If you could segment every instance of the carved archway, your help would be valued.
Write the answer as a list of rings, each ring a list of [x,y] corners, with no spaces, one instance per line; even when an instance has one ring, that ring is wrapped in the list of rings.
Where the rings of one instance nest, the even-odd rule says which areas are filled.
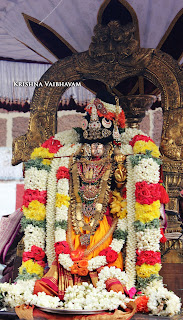
[[[74,54],[53,64],[45,73],[40,80],[41,85],[36,88],[34,94],[31,106],[29,129],[26,134],[15,139],[13,143],[13,165],[29,159],[31,151],[48,138],[56,133],[57,119],[57,108],[60,98],[67,87],[62,86],[62,82],[77,82],[92,79],[103,82],[107,87],[111,89],[127,78],[135,76],[143,76],[155,84],[160,89],[162,97],[162,106],[164,113],[164,119],[161,148],[164,158],[164,163],[165,172],[176,172],[182,168],[183,143],[177,142],[173,136],[170,143],[170,137],[172,126],[178,125],[179,120],[183,115],[182,103],[183,87],[183,72],[177,62],[168,55],[159,50],[151,49],[144,49],[139,47],[139,43],[134,36],[135,32],[135,27],[131,24],[122,27],[118,22],[112,21],[106,26],[98,24],[94,29],[94,35],[88,51]],[[178,114],[177,123],[172,120],[171,110]],[[166,180],[167,187],[170,184],[166,178]],[[181,181],[179,187],[183,187]],[[53,86],[48,85],[52,82]],[[170,207],[173,210],[171,202]],[[175,194],[171,196],[175,198]]]

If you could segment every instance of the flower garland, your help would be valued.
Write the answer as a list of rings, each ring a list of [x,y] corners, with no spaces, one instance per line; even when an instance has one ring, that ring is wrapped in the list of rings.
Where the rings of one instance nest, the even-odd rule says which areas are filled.
[[[83,282],[82,285],[75,285],[72,287],[67,287],[66,292],[64,297],[65,301],[64,306],[66,309],[77,310],[112,310],[116,309],[120,306],[125,309],[127,308],[126,304],[131,300],[127,298],[122,292],[118,292],[118,293],[111,290],[109,293],[106,289],[102,289],[99,287],[95,288],[92,284],[88,284],[87,282]]]
[[[60,243],[66,241],[66,234],[68,215],[69,199],[69,185],[68,181],[69,175],[69,170],[68,168],[69,160],[66,156],[70,156],[74,151],[70,131],[67,135],[60,134],[59,139],[66,142],[70,142],[70,144],[61,148],[60,142],[51,138],[39,148],[35,149],[32,155],[32,159],[36,159],[42,155],[51,159],[56,151],[56,155],[62,159],[54,159],[49,169],[50,173],[46,175],[46,179],[42,173],[43,169],[36,172],[38,169],[33,166],[27,170],[28,172],[26,183],[33,183],[32,190],[37,191],[32,195],[27,187],[27,197],[25,196],[25,203],[24,208],[26,220],[33,219],[37,215],[37,221],[41,221],[45,215],[44,205],[45,203],[45,194],[41,194],[48,180],[48,187],[49,193],[47,197],[47,237],[46,235],[48,263],[51,264],[55,257],[54,247],[54,243]],[[136,176],[137,184],[136,195],[141,188],[141,201],[136,203],[136,220],[144,224],[149,222],[149,210],[154,212],[154,220],[159,217],[159,211],[158,200],[156,202],[148,199],[147,195],[144,193],[149,182],[146,182],[147,178],[152,182],[151,189],[148,194],[152,194],[152,186],[155,181],[158,186],[159,177],[157,174],[157,169],[158,163],[154,162],[152,156],[137,160],[138,164],[132,168],[127,159],[129,176],[128,179],[128,189],[127,194],[129,210],[133,213],[133,218],[131,213],[126,220],[126,199],[122,200],[117,194],[113,193],[113,201],[111,205],[111,213],[118,212],[117,216],[124,219],[124,225],[122,226],[118,223],[111,245],[107,249],[102,251],[99,256],[89,260],[87,268],[91,271],[112,261],[115,261],[116,255],[123,246],[126,234],[126,221],[128,220],[128,228],[131,228],[131,238],[127,247],[127,253],[129,249],[129,254],[127,254],[126,267],[132,272],[132,266],[128,268],[128,262],[135,264],[135,252],[131,258],[132,250],[135,246],[129,248],[130,244],[135,243],[134,228],[132,225],[134,221],[134,214],[132,202],[134,202],[134,198],[129,200],[133,193],[132,189],[134,184],[132,176]],[[142,154],[147,155],[147,151],[150,151],[150,146],[159,158],[159,155],[156,146],[154,147],[151,139],[141,134],[141,131],[137,131],[139,134],[134,137],[134,130],[128,129],[122,136],[122,142],[125,138],[128,142],[132,139],[129,145],[134,149],[134,153],[139,151],[140,146],[142,150]],[[61,251],[59,255],[59,261],[68,271],[74,264],[69,252],[65,253]],[[80,147],[76,142],[75,147],[75,151]],[[27,198],[31,199],[31,206],[26,200]],[[42,161],[43,165],[48,166],[48,164]],[[146,202],[151,201],[151,204],[142,202]],[[156,189],[153,193],[157,194]],[[147,144],[147,150],[144,148]],[[148,207],[148,210],[145,206],[145,203]],[[35,215],[35,207],[37,211]],[[53,231],[55,228],[55,236]],[[31,246],[27,246],[30,250]],[[135,275],[131,278],[135,279]],[[30,169],[34,172],[29,172]],[[76,134],[74,138],[76,141]],[[142,138],[144,139],[142,144]],[[154,208],[149,207],[150,205]]]
[[[22,265],[19,270],[19,276],[16,285],[4,284],[0,286],[5,304],[13,307],[25,303],[43,306],[88,309],[90,299],[83,300],[84,296],[78,296],[78,292],[89,293],[84,297],[90,297],[89,291],[96,301],[90,307],[97,309],[96,299],[100,299],[99,305],[107,309],[109,305],[116,308],[126,301],[123,293],[106,292],[105,287],[105,281],[111,277],[117,279],[128,288],[133,288],[137,272],[138,287],[142,288],[145,299],[140,299],[138,308],[160,315],[173,315],[180,311],[180,299],[174,294],[164,288],[158,274],[161,266],[159,242],[162,236],[159,225],[160,205],[168,199],[161,180],[159,182],[160,153],[151,139],[144,135],[139,130],[127,129],[121,136],[122,142],[127,144],[121,146],[121,151],[125,150],[126,154],[134,154],[127,157],[127,165],[128,175],[126,200],[117,192],[113,191],[113,200],[111,204],[111,213],[118,217],[118,220],[111,245],[106,249],[101,251],[98,256],[88,261],[81,256],[79,262],[75,260],[66,241],[66,234],[68,218],[68,210],[70,202],[69,193],[69,156],[78,150],[77,136],[76,131],[58,134],[55,138],[52,137],[39,148],[35,149],[30,159],[25,165],[25,189],[22,208],[24,215],[21,222],[25,232],[25,250]],[[66,292],[64,305],[55,297],[47,296],[44,292],[37,295],[32,295],[35,280],[30,279],[42,277],[45,265],[45,215],[47,220],[46,239],[49,266],[55,257],[55,253],[63,267],[68,270],[75,270],[79,274],[84,275],[115,260],[116,254],[120,252],[126,238],[128,229],[126,264],[126,274],[114,267],[103,267],[99,274],[99,280],[96,288],[87,284],[78,287],[68,288]],[[61,158],[52,158],[56,155]],[[62,147],[61,143],[66,145]]]
[[[69,189],[69,185],[68,181],[69,175],[68,167],[69,161],[69,156],[80,148],[80,146],[77,142],[78,135],[74,134],[73,136],[69,130],[65,135],[61,134],[55,136],[63,142],[71,143],[70,144],[61,148],[55,156],[62,159],[54,158],[51,164],[47,180],[48,189],[46,211],[47,227],[46,234],[46,250],[49,267],[55,258],[54,245],[55,242],[56,251],[59,261],[65,269],[70,270],[74,264],[69,253],[65,251],[58,253],[58,251],[62,246],[60,248],[59,244],[63,244],[66,239],[66,234],[68,215],[69,200],[70,200],[68,193]],[[99,256],[92,259],[88,263],[88,270],[90,271],[116,260],[117,256],[123,246],[126,235],[126,223],[124,218],[124,223],[118,223],[116,231],[117,232],[111,244],[104,253],[104,250]],[[43,149],[34,151],[34,156],[38,154],[40,155]],[[43,146],[47,146],[47,144],[43,144]],[[77,143],[74,146],[73,142]],[[55,234],[53,233],[55,228]]]
[[[127,245],[126,250],[126,254],[125,269],[128,277],[127,290],[128,290],[133,287],[135,287],[136,277],[135,262],[136,264],[136,241],[134,225],[133,224],[135,220],[135,194],[134,179],[134,175],[133,170],[129,156],[127,158],[127,184],[126,186],[127,190],[126,195],[127,193],[127,212],[128,230]]]
[[[113,267],[109,267],[105,266],[100,272],[98,278],[99,276],[99,280],[96,285],[96,286],[102,290],[102,289],[106,289],[106,281],[113,278],[118,279],[122,285],[126,286],[128,282],[128,278],[126,273],[118,268]]]
[[[160,204],[168,202],[168,197],[160,179],[160,165],[161,163],[159,150],[152,140],[141,132],[136,129],[128,128],[125,132],[121,134],[121,140],[124,145],[120,148],[126,154],[131,153],[132,155],[127,158],[127,169],[134,178],[135,191],[128,183],[129,177],[127,183],[127,205],[131,199],[131,208],[127,207],[128,231],[126,265],[126,273],[131,277],[129,270],[129,263],[131,256],[132,250],[129,249],[130,245],[128,241],[134,232],[130,230],[130,216],[134,218],[133,226],[136,232],[136,266],[131,262],[132,274],[137,273],[137,281],[138,287],[142,289],[144,296],[138,298],[137,305],[139,311],[150,312],[158,315],[171,316],[179,312],[181,307],[180,299],[173,293],[164,288],[159,276],[159,272],[161,265],[160,243],[162,236],[159,224],[160,210]],[[129,160],[132,163],[130,168]]]
[[[135,135],[129,143],[132,146],[134,155],[130,157],[134,172],[135,190],[136,203],[135,204],[135,219],[134,226],[136,229],[137,249],[136,270],[138,283],[140,287],[142,277],[147,283],[153,280],[152,276],[158,277],[159,271],[161,267],[160,250],[159,243],[161,236],[160,228],[158,223],[153,227],[153,222],[157,222],[160,216],[160,207],[161,191],[160,186],[158,183],[160,179],[160,164],[159,160],[160,154],[158,148],[154,143],[151,138],[141,134],[142,135]],[[136,227],[139,223],[144,226],[139,232]],[[147,228],[151,225],[151,229]]]
[[[0,293],[2,297],[1,301],[5,307],[7,306],[13,308],[17,306],[24,305],[29,305],[50,308],[54,309],[58,308],[58,310],[62,309],[75,310],[115,310],[120,306],[125,310],[130,299],[125,296],[122,292],[118,292],[111,291],[109,293],[106,289],[96,288],[91,284],[84,282],[80,285],[69,286],[66,290],[64,298],[64,301],[60,301],[58,297],[55,297],[48,295],[44,292],[38,292],[38,294],[33,294],[35,280],[28,280],[26,281],[18,280],[16,284],[12,284],[6,283],[0,284]]]
[[[43,276],[45,264],[45,229],[46,209],[47,187],[48,174],[50,170],[50,164],[55,152],[57,152],[62,146],[59,141],[52,137],[44,143],[39,148],[35,148],[31,155],[31,159],[25,164],[25,177],[24,182],[25,186],[22,209],[24,215],[21,222],[24,230],[24,244],[25,250],[23,254],[23,259],[21,267],[19,269],[19,274],[18,279],[22,279],[24,280],[32,278],[40,278]]]
[[[48,193],[46,210],[47,222],[47,227],[46,242],[48,265],[50,266],[55,258],[55,254],[54,247],[55,242],[66,241],[66,228],[68,217],[68,213],[69,201],[70,199],[68,194],[69,190],[68,171],[69,161],[69,157],[74,153],[80,148],[80,144],[76,143],[77,144],[70,144],[62,147],[56,155],[59,159],[56,158],[52,161],[51,168],[48,178],[48,187],[49,193]],[[59,180],[59,176],[61,177]]]
[[[168,291],[168,289],[164,287],[162,282],[163,281],[159,280],[160,281],[154,280],[143,290],[143,292],[148,299],[147,303],[148,311],[155,315],[162,316],[170,316],[170,317],[180,312],[181,306],[181,299],[177,296],[171,291]]]

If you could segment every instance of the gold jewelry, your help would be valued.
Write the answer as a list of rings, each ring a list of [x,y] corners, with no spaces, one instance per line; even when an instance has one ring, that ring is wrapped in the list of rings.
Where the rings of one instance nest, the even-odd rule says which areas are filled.
[[[103,219],[103,215],[107,208],[109,198],[110,186],[112,174],[112,166],[111,155],[112,153],[111,146],[108,146],[107,151],[107,156],[99,160],[89,160],[85,158],[81,157],[81,159],[73,159],[72,163],[70,167],[71,177],[70,183],[71,199],[71,216],[72,224],[76,234],[80,234],[80,241],[82,245],[88,246],[90,242],[90,235],[94,234],[99,225],[99,221]],[[84,216],[89,218],[88,224]],[[84,233],[89,230],[89,233]]]

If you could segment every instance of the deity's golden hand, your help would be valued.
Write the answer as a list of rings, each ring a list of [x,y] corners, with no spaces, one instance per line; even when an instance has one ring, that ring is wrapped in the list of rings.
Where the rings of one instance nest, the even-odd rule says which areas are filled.
[[[116,169],[114,174],[116,182],[120,183],[124,183],[126,179],[127,173],[125,166],[122,164],[118,164],[118,165],[117,169]]]

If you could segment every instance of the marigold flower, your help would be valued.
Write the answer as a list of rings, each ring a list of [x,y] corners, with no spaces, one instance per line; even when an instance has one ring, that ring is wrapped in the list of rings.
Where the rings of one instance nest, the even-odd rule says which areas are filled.
[[[161,264],[157,263],[156,264],[152,266],[153,265],[149,265],[144,263],[140,266],[136,265],[136,267],[137,275],[142,278],[147,278],[151,276],[153,274],[159,275],[158,274],[161,268]]]
[[[39,202],[38,200],[34,200],[29,203],[28,207],[23,206],[22,209],[24,214],[27,219],[32,219],[40,221],[40,220],[44,220],[46,215],[46,211],[45,206],[44,204]]]
[[[64,206],[69,207],[69,203],[70,197],[66,195],[57,193],[56,196],[56,202],[55,206],[57,207],[61,207],[62,205],[66,205]]]
[[[27,273],[34,274],[34,273],[38,275],[41,278],[43,275],[43,267],[38,264],[38,263],[32,261],[34,260],[29,260],[25,262],[22,262],[22,266],[19,269],[20,274],[22,274],[24,268],[26,269]]]
[[[41,147],[37,148],[35,148],[31,155],[31,159],[40,158],[53,158],[54,154],[55,153],[50,153],[48,149]]]
[[[45,165],[50,165],[51,164],[51,160],[47,159],[43,159],[42,164]]]
[[[158,200],[156,201],[155,201],[151,204],[150,205],[146,204],[143,205],[137,202],[136,201],[135,207],[136,211],[136,215],[135,216],[136,220],[140,220],[142,223],[146,223],[151,221],[155,219],[160,217],[160,201]]]
[[[135,154],[143,153],[144,155],[146,152],[146,150],[150,150],[151,151],[151,155],[154,157],[159,158],[160,156],[160,154],[158,146],[157,146],[151,141],[147,141],[149,142],[141,141],[142,140],[138,141],[134,144],[133,150]]]

